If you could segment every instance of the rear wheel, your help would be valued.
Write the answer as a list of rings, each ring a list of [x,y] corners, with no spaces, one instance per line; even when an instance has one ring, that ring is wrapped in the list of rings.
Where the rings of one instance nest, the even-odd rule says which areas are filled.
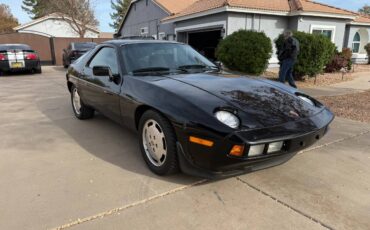
[[[75,115],[78,119],[83,120],[92,118],[94,115],[94,109],[91,108],[83,104],[83,103],[78,92],[78,89],[74,86],[72,86],[71,91],[71,97],[72,107]]]
[[[179,171],[178,161],[177,157],[176,138],[175,134],[171,125],[169,121],[164,117],[160,114],[154,111],[150,110],[145,112],[140,120],[139,128],[140,138],[140,146],[142,155],[150,170],[159,175],[168,175],[173,174]]]

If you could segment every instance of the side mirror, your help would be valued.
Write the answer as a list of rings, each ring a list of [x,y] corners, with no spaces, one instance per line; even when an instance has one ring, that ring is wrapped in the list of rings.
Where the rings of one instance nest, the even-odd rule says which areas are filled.
[[[94,66],[93,69],[93,74],[96,76],[108,76],[110,81],[117,83],[117,76],[114,76],[111,71],[110,67],[106,66]]]
[[[108,77],[112,76],[112,74],[110,68],[111,67],[105,66],[94,66],[93,69],[93,74],[96,76],[110,76]]]

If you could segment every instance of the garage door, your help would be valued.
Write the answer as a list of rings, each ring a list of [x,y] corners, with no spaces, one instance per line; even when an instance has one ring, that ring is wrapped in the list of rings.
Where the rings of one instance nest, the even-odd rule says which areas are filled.
[[[213,31],[193,32],[189,32],[188,35],[188,44],[190,45],[199,52],[206,56],[206,57],[212,61],[216,61],[215,55],[215,51],[219,42],[221,39],[221,30],[211,30]]]

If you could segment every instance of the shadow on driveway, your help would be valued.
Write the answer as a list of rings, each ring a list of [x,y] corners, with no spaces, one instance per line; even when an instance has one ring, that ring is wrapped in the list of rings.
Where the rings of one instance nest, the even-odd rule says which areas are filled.
[[[46,115],[52,122],[66,133],[81,147],[94,156],[121,168],[138,174],[182,185],[191,183],[197,178],[188,176],[181,173],[172,176],[160,177],[154,174],[148,169],[140,151],[137,134],[124,127],[117,124],[97,112],[94,118],[90,120],[81,121],[74,117],[70,102],[68,95],[65,97],[59,97],[44,99],[38,102],[38,107],[42,113]]]

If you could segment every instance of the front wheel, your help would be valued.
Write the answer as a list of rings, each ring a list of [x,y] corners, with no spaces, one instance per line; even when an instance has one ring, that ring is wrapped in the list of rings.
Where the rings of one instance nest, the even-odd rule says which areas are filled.
[[[179,171],[178,161],[177,157],[176,138],[175,134],[171,125],[169,121],[164,117],[160,114],[151,110],[144,113],[139,123],[140,145],[141,151],[144,159],[151,171],[159,175],[168,175],[173,174]]]
[[[78,89],[74,86],[72,86],[71,91],[71,97],[72,107],[75,115],[78,119],[83,120],[89,119],[93,117],[94,115],[94,109],[91,108],[83,104],[83,103],[78,92]]]

